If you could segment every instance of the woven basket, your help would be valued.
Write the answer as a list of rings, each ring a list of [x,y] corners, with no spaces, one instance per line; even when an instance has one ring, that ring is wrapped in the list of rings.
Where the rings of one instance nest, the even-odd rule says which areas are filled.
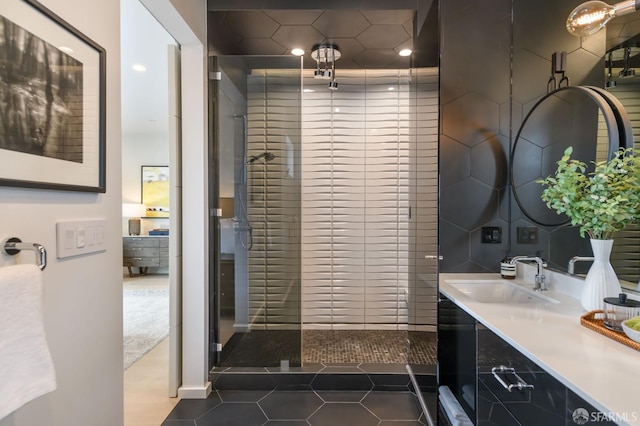
[[[596,318],[596,314],[604,314],[603,310],[596,310],[585,313],[582,317],[580,321],[582,325],[601,334],[636,350],[640,351],[640,343],[633,341],[623,332],[619,332],[611,330],[605,326],[603,319]]]

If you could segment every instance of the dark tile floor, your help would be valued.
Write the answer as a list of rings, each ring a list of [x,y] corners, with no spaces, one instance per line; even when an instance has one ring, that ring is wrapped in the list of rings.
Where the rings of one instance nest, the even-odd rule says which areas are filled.
[[[213,392],[207,400],[181,400],[161,426],[263,426],[417,426],[426,425],[417,397],[411,392],[342,391],[283,390],[259,391],[218,390]]]
[[[436,359],[436,333],[424,331],[377,330],[295,330],[253,330],[248,333],[236,333],[225,346],[221,354],[221,359],[215,364],[219,367],[253,367],[257,366],[272,367],[279,366],[282,360],[288,360],[291,366],[301,366],[301,361],[305,365],[311,363],[357,363],[412,364],[435,365]]]

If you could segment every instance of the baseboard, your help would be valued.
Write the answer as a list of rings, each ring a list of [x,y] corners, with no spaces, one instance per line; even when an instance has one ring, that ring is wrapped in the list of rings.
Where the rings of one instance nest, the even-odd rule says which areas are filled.
[[[206,399],[210,394],[212,390],[212,386],[211,382],[206,382],[203,387],[188,387],[181,386],[178,390],[178,397],[181,399]]]

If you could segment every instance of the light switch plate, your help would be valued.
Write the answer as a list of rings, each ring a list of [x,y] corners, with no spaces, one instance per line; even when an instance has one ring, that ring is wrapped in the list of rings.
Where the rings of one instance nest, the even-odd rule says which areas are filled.
[[[538,227],[517,227],[517,244],[538,244]]]
[[[97,220],[84,220],[60,222],[56,223],[56,257],[60,259],[85,254],[107,250],[104,239],[107,223],[106,219],[99,219]]]

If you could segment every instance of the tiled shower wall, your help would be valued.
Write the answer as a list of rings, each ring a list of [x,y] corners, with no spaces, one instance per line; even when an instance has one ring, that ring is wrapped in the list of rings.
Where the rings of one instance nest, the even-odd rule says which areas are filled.
[[[267,85],[260,72],[253,71],[248,84],[248,118],[249,124],[248,157],[267,151],[275,153],[277,158],[267,164],[257,163],[249,168],[248,207],[254,230],[254,247],[249,252],[249,291],[250,317],[253,324],[277,328],[294,324],[300,308],[295,280],[296,239],[301,236],[302,300],[302,322],[306,328],[331,329],[416,329],[435,326],[436,264],[425,262],[424,254],[435,254],[437,238],[437,130],[438,111],[437,69],[407,70],[363,71],[339,70],[339,91],[327,90],[327,81],[305,77],[302,116],[302,164],[298,162],[295,141],[287,140],[294,124],[287,124],[287,114],[295,114],[295,93],[300,87],[296,76],[278,70],[279,77],[269,76]],[[300,176],[302,187],[302,204],[297,204],[294,193]],[[295,219],[300,208],[301,224]]]
[[[505,255],[538,254],[553,262],[554,253],[569,258],[578,253],[584,242],[574,229],[547,229],[540,226],[538,242],[534,244],[518,244],[516,236],[517,227],[536,227],[522,213],[513,199],[508,186],[508,160],[513,141],[523,119],[539,98],[545,95],[551,71],[551,54],[557,51],[568,51],[567,74],[572,85],[594,85],[602,87],[604,83],[604,67],[605,33],[582,39],[568,35],[564,22],[570,11],[582,1],[578,0],[487,0],[472,2],[461,0],[441,1],[441,115],[442,124],[440,137],[441,203],[440,218],[441,272],[486,272],[499,270],[499,262]],[[494,226],[502,228],[502,242],[494,244],[481,244],[482,227]],[[532,144],[524,165],[534,166],[545,156],[545,147]],[[557,263],[567,265],[562,258]],[[541,176],[532,175],[532,181]]]
[[[425,214],[437,215],[437,198],[428,195],[428,185],[437,188],[437,172],[432,168],[431,181],[421,190],[422,212],[417,204],[416,189],[418,170],[424,171],[427,163],[437,166],[437,70],[422,70],[413,74],[408,70],[339,70],[339,91],[327,90],[327,81],[314,79],[310,73],[304,74],[302,203],[303,273],[302,303],[304,327],[312,329],[406,329],[420,321],[433,324],[424,312],[435,308],[433,287],[420,292],[416,286],[417,229],[424,233],[429,220],[417,221]],[[422,239],[420,243],[436,245],[435,220],[430,220],[431,240]],[[431,128],[431,136],[425,138],[426,129]],[[423,108],[417,117],[417,105]]]

